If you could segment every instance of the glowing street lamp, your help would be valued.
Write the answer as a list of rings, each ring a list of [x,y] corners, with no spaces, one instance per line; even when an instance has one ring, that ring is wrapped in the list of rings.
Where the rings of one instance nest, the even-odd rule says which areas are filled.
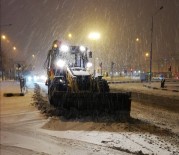
[[[147,57],[149,57],[149,53],[148,52],[144,55]]]
[[[139,38],[136,38],[136,42],[139,42]]]
[[[18,49],[14,46],[13,49],[14,50]]]
[[[0,37],[0,64],[1,70],[2,82],[4,80],[4,76],[3,63],[2,53],[1,44],[1,38],[4,39],[6,39],[5,35],[4,35]],[[13,24],[0,24],[0,35],[1,33],[1,27],[11,26]],[[1,12],[0,14],[0,20],[1,18]]]
[[[90,34],[89,32],[88,38],[91,40],[96,41],[100,39],[100,37],[101,37],[99,32],[91,32]],[[94,77],[95,75],[95,66],[96,68],[95,63],[95,58],[93,58],[94,64]]]
[[[68,36],[71,40],[72,37],[72,34],[70,33],[69,32]]]
[[[7,36],[3,35],[1,36],[4,41],[6,38],[6,37]]]
[[[149,63],[148,65],[149,55],[150,55],[149,52],[146,52],[145,55],[145,67],[146,73],[148,69],[147,70]]]
[[[100,33],[98,32],[91,32],[88,36],[89,39],[92,40],[99,40],[100,38]]]
[[[10,42],[6,36],[4,35],[1,36],[2,40],[4,40],[8,43],[10,43]]]

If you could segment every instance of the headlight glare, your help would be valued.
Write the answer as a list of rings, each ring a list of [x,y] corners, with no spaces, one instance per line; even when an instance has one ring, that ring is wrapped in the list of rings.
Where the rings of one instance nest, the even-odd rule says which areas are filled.
[[[88,68],[92,67],[92,63],[90,62],[87,63],[87,68]]]
[[[58,60],[56,64],[57,66],[62,68],[63,67],[65,66],[65,61],[63,60]]]
[[[60,47],[60,51],[64,52],[68,52],[69,50],[69,46],[65,45],[61,45]]]
[[[83,52],[87,49],[83,46],[80,46],[80,51]]]

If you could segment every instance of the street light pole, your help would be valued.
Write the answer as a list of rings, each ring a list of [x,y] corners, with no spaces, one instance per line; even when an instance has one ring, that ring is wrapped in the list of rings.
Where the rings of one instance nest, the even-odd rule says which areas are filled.
[[[1,27],[13,26],[11,25],[13,24],[2,24],[1,21],[0,19],[0,65],[1,71],[2,82],[4,78],[4,68],[2,67],[4,67],[3,63],[3,59],[2,56],[3,58],[2,50],[1,41],[2,43],[1,36],[2,38],[1,33]],[[2,19],[1,16],[2,18],[1,14],[2,16],[1,9],[2,11],[1,1],[0,4],[0,18],[1,20]]]
[[[2,59],[3,61],[2,56],[1,43],[1,9],[2,11],[1,5],[1,1],[0,3],[0,64],[1,70],[2,82],[3,80],[3,64]]]
[[[153,43],[152,39],[153,41],[153,15],[152,17],[152,21],[151,34],[151,44],[150,57],[150,82],[152,78],[152,58],[153,46],[152,41]]]
[[[161,10],[163,9],[163,6],[162,6],[152,15],[152,19],[151,32],[151,44],[150,57],[150,82],[152,79],[152,61],[153,47],[153,19],[156,14]]]
[[[5,35],[1,35],[1,26],[10,26],[13,24],[9,24],[7,25],[0,25],[0,62],[1,76],[3,82],[4,78],[4,70],[3,57],[2,44],[1,46],[2,42],[2,39],[6,39],[6,36]],[[13,49],[16,50],[16,48],[15,46]],[[14,49],[14,48],[15,48],[15,49]]]

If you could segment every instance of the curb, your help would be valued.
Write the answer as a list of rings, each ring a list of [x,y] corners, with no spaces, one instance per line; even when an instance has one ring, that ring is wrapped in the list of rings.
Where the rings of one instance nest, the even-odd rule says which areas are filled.
[[[108,84],[112,84],[121,83],[141,83],[146,82],[148,81],[135,80],[131,81],[133,80],[129,81],[107,81]],[[166,80],[166,82],[179,82],[179,80],[174,80],[170,81]],[[162,82],[159,80],[155,80],[157,81],[151,81],[151,83],[156,82]],[[177,90],[176,89],[176,91],[177,91]]]
[[[141,81],[107,81],[109,85],[110,84],[123,83],[141,83]]]
[[[149,88],[159,90],[168,91],[179,92],[179,90],[174,90],[176,89],[173,90],[165,88],[159,88],[150,86],[143,84],[143,86]]]
[[[127,83],[143,83],[140,81],[107,81],[108,84],[114,84]],[[143,85],[143,86],[149,88],[150,89],[161,90],[168,91],[179,92],[179,90],[177,90],[173,89],[173,90],[165,88],[160,88],[154,87],[144,84]],[[177,80],[173,80],[172,82],[179,82]],[[153,82],[161,82],[159,81],[150,81]]]

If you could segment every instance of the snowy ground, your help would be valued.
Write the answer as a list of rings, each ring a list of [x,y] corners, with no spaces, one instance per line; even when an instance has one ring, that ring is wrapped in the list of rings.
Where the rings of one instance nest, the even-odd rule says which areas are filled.
[[[27,95],[23,96],[4,97],[3,94],[8,92],[15,93],[19,92],[19,87],[17,82],[10,81],[12,82],[2,82],[1,85],[0,107],[1,111],[0,118],[0,132],[1,138],[0,142],[1,152],[2,155],[32,155],[41,155],[82,154],[157,154],[162,155],[179,154],[179,110],[167,110],[167,108],[158,108],[155,106],[136,101],[132,101],[131,119],[125,122],[110,121],[103,119],[97,121],[89,118],[67,120],[58,116],[52,116],[50,117],[38,110],[35,105],[39,105],[35,102],[41,102],[45,105],[47,103],[44,90],[39,91],[44,94],[42,96],[34,94],[33,87],[29,87]],[[159,94],[161,96],[173,97],[173,94],[177,101],[179,95],[175,92],[168,92],[168,93],[157,90],[159,92],[152,92],[144,87],[140,87],[140,91],[150,93]],[[123,89],[124,90],[129,89],[133,91],[139,91],[139,85],[131,84],[131,87],[124,84],[120,85],[109,85],[115,91]],[[162,102],[162,99],[158,102]]]

